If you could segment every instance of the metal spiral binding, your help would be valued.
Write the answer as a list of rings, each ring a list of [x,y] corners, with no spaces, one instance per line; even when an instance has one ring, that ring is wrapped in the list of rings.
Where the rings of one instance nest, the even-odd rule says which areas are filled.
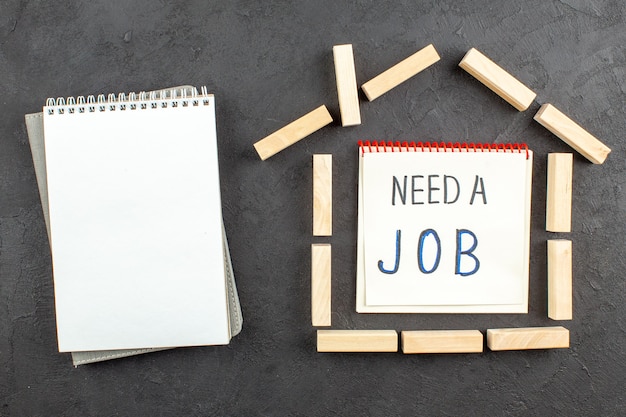
[[[480,152],[496,152],[525,153],[528,160],[529,152],[528,146],[524,143],[504,144],[479,143],[441,142],[406,142],[365,141],[359,141],[358,145],[361,150],[361,154],[365,153],[382,152]]]
[[[47,98],[44,110],[48,115],[80,114],[86,113],[105,112],[167,108],[208,106],[210,103],[209,94],[206,86],[201,86],[200,94],[196,88],[183,88],[172,90],[153,91],[148,93],[144,91],[137,93],[133,92],[129,93],[109,94],[105,96],[104,94],[74,97]]]

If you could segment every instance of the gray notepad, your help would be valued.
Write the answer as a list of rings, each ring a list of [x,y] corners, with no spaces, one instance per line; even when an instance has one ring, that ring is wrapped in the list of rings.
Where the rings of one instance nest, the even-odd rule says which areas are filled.
[[[27,128],[40,194],[44,217],[50,238],[50,217],[48,201],[48,173],[46,167],[45,142],[42,113],[30,114],[25,117]],[[232,266],[225,234],[222,224],[224,274],[225,284],[227,291],[228,321],[230,337],[234,336],[240,332],[242,325],[242,316],[232,270]],[[73,364],[78,365],[139,354],[169,348],[168,346],[159,348],[123,349],[72,352]],[[164,90],[168,93],[158,93],[162,97],[168,97],[174,92],[174,97],[184,95],[192,91],[192,87],[176,87],[178,88]]]

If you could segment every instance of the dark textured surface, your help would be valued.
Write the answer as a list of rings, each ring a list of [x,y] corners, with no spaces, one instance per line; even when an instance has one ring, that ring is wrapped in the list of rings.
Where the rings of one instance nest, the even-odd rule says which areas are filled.
[[[626,328],[624,159],[626,122],[626,7],[622,1],[504,2],[403,1],[399,2],[262,2],[145,1],[51,2],[2,0],[0,12],[0,416],[177,415],[604,415],[626,415]],[[216,94],[224,215],[245,320],[243,331],[229,346],[177,349],[73,369],[69,355],[56,352],[51,260],[23,118],[24,114],[39,111],[46,97],[146,90],[181,84],[205,85]],[[530,312],[526,315],[359,315],[355,313],[356,143],[358,139],[526,142],[536,151],[531,258]],[[317,354],[310,319],[310,242],[333,243],[333,328],[453,329],[564,325],[572,331],[570,350],[483,353],[469,355]],[[544,232],[546,153],[570,149],[531,119],[539,104],[520,114],[456,66],[469,47],[476,47],[538,92],[538,103],[551,102],[593,133],[614,150],[603,165],[592,165],[577,154],[574,159],[573,232],[559,235]],[[339,117],[332,59],[333,44],[353,43],[359,85],[431,42],[443,57],[436,65],[372,103],[362,101],[362,126],[342,129],[337,122],[262,163],[251,146],[255,141],[323,103]],[[546,238],[561,236],[574,241],[574,321],[560,323],[546,318]],[[334,235],[330,238],[311,237],[311,154],[334,154]]]

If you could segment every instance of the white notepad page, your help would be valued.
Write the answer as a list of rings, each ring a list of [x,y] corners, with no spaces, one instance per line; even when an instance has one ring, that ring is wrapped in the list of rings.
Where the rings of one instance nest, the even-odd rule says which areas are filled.
[[[228,321],[221,224],[221,207],[213,95],[194,99],[158,99],[125,103],[99,103],[44,108],[44,127],[58,340],[60,351],[73,351],[226,344],[230,338]]]
[[[360,152],[359,229],[357,281],[357,312],[527,312],[530,193],[532,171],[532,152],[521,151],[462,151],[458,149],[432,150],[418,148],[388,149],[365,148],[365,152]]]

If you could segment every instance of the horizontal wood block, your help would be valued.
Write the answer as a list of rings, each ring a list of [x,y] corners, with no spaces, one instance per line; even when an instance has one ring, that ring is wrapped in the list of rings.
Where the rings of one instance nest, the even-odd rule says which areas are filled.
[[[548,317],[554,320],[572,320],[572,242],[569,240],[548,240]]]
[[[342,122],[342,126],[352,126],[361,124],[361,120],[358,94],[352,44],[336,45],[333,48],[334,63],[339,104]]]
[[[569,330],[560,326],[554,327],[511,328],[499,329],[487,329],[487,345],[492,351],[515,350],[541,349],[564,348],[569,348]]]
[[[315,154],[313,157],[313,236],[332,236],[332,154]]]
[[[550,104],[544,104],[539,110],[534,117],[535,120],[570,146],[594,164],[602,164],[612,150],[609,148],[567,116]]]
[[[535,93],[506,71],[482,53],[474,48],[471,48],[458,65],[518,110],[522,111],[527,109],[536,97]]]
[[[430,330],[426,331],[402,331],[401,336],[402,351],[406,354],[429,353],[478,353],[483,351],[483,334],[477,330]]]
[[[332,122],[333,120],[326,106],[321,106],[266,137],[255,143],[254,146],[261,159],[265,160]]]
[[[332,313],[331,308],[331,244],[311,244],[312,262],[311,285],[311,304],[312,326],[330,326]]]
[[[317,352],[398,352],[398,336],[396,330],[317,330]]]
[[[570,153],[550,153],[548,156],[548,174],[547,185],[546,208],[546,230],[553,232],[571,232],[572,185],[573,167],[573,155]]]
[[[440,60],[440,57],[432,44],[431,44],[395,65],[362,85],[362,89],[369,101],[372,101],[420,72],[426,68]]]

